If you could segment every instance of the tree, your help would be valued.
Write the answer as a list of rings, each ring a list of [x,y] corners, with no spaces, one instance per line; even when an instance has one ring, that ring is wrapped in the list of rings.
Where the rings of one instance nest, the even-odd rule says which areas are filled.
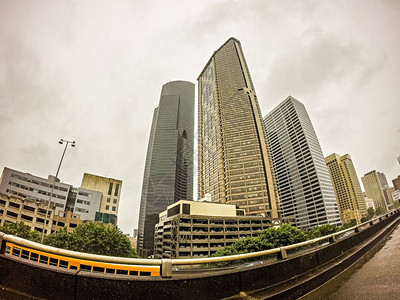
[[[340,228],[340,230],[344,230],[348,228],[350,228],[357,225],[357,220],[355,219],[351,219],[350,222],[343,224]]]
[[[51,246],[63,248],[69,250],[104,255],[126,257],[136,257],[136,251],[131,246],[130,241],[119,228],[105,226],[103,223],[93,222],[90,222],[79,225],[72,233],[69,233],[64,229],[56,233],[46,236],[44,243]]]
[[[279,227],[271,227],[262,231],[257,237],[248,237],[237,241],[233,244],[217,251],[213,256],[224,256],[259,251],[266,250],[297,243],[307,240],[307,235],[301,230],[288,224],[284,224]]]
[[[373,207],[369,207],[367,210],[367,216],[370,216],[370,219],[375,215],[375,211]]]
[[[258,237],[262,242],[262,244],[267,245],[271,244],[273,248],[289,245],[301,242],[307,240],[307,236],[304,231],[301,230],[296,227],[292,226],[288,224],[284,224],[278,227],[271,227],[267,229],[262,231]]]
[[[369,207],[367,210],[367,215],[361,218],[361,223],[363,223],[370,220],[374,217],[375,213],[374,209],[372,208],[374,207]]]
[[[375,211],[375,215],[378,216],[384,213],[385,213],[385,209],[384,209],[381,207],[377,207]]]
[[[71,238],[69,237],[71,236],[68,232],[66,227],[62,228],[58,231],[44,237],[44,244],[46,244],[54,247],[66,249],[70,249]]]
[[[338,231],[339,231],[339,227],[335,225],[327,224],[323,224],[325,225],[316,226],[311,228],[307,233],[309,239],[319,238],[320,237],[332,234]]]
[[[26,225],[24,222],[20,221],[21,222],[13,223],[4,223],[3,226],[0,226],[0,231],[9,234],[13,235],[26,239],[36,242],[40,242],[40,234],[36,231],[31,230],[30,226]]]

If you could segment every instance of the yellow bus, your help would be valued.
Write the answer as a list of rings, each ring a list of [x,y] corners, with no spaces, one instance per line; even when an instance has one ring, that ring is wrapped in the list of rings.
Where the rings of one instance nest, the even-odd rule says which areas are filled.
[[[73,258],[44,252],[34,249],[32,249],[6,241],[6,253],[15,256],[35,262],[57,267],[85,272],[109,274],[139,276],[160,276],[160,266],[132,265],[117,264]]]

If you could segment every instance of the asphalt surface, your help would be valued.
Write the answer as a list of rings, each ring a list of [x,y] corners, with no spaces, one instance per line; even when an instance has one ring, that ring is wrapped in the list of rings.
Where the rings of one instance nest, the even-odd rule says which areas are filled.
[[[382,248],[371,257],[367,257],[369,260],[356,269],[350,274],[346,274],[340,277],[335,282],[327,283],[329,289],[325,289],[323,293],[315,293],[306,298],[307,299],[351,300],[388,299],[400,299],[400,225],[391,234]]]

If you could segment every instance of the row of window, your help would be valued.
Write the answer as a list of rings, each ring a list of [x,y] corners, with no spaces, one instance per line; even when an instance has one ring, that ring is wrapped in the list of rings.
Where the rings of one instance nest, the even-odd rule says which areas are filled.
[[[42,186],[51,188],[53,185],[53,184],[49,184],[45,182],[42,182],[29,178],[15,174],[11,174],[11,177],[27,182],[30,182],[34,184]],[[57,190],[64,191],[62,192],[67,192],[68,190],[67,188],[55,185],[54,185],[54,189]]]
[[[48,192],[43,190],[37,189],[33,187],[26,186],[22,184],[14,183],[16,182],[9,181],[9,185],[19,188],[36,193],[47,196],[50,196],[50,192]],[[57,198],[65,200],[66,198],[66,197],[62,195],[52,194],[53,199],[54,198]]]
[[[107,202],[110,203],[111,202],[111,198],[107,198]],[[117,199],[113,199],[113,203],[116,204],[117,203]]]
[[[115,187],[114,194],[114,196],[118,196],[119,190],[120,185],[117,183]],[[108,195],[112,195],[113,186],[113,182],[110,182],[109,186]]]
[[[114,206],[112,206],[112,211],[116,211],[116,207]],[[110,206],[108,205],[106,205],[106,210],[109,210],[110,208]]]

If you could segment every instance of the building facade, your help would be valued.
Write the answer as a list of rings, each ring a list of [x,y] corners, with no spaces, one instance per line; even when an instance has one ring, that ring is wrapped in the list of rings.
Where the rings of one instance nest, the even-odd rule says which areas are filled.
[[[371,208],[375,210],[376,209],[375,206],[373,199],[367,197],[364,191],[363,196],[363,197],[367,207],[367,211],[369,207],[370,208]]]
[[[361,218],[367,214],[367,209],[355,168],[350,155],[346,154],[342,156],[334,153],[325,158],[329,173],[330,174],[337,201],[340,215],[342,223],[349,223],[353,218],[359,223],[361,222]]]
[[[383,179],[382,173],[381,173],[374,170],[367,173],[361,178],[365,191],[366,197],[373,199],[375,207],[375,209],[380,209],[384,212],[388,211],[388,205],[383,188],[382,183],[386,185]]]
[[[173,81],[163,85],[159,105],[154,112],[147,153],[143,181],[139,217],[137,247],[139,256],[146,257],[152,254],[154,250],[154,227],[158,221],[158,214],[171,204],[181,199],[193,199],[193,193],[194,116],[194,84],[186,81]]]
[[[45,233],[48,234],[52,231],[56,231],[63,226],[57,224],[66,224],[65,226],[70,231],[83,221],[102,221],[105,223],[117,224],[117,215],[120,191],[122,181],[102,177],[88,174],[84,174],[84,184],[104,191],[106,189],[105,195],[109,197],[103,197],[103,193],[100,191],[80,187],[76,188],[69,184],[61,183],[59,179],[51,175],[47,179],[43,178],[8,168],[4,168],[1,178],[0,185],[0,193],[5,195],[12,196],[16,199],[21,199],[35,203],[41,207],[37,209],[31,210],[31,214],[24,219],[26,213],[22,210],[22,216],[18,217],[12,203],[7,213],[14,216],[14,219],[7,219],[7,221],[16,220],[20,220],[27,223],[38,232],[44,226],[36,226],[36,223],[40,223],[43,219],[41,215],[46,213],[41,210],[46,209],[50,199],[49,212],[49,218],[54,206],[53,212],[56,223],[49,227],[45,225]],[[101,216],[96,219],[96,214],[100,213],[103,198],[105,203],[105,209],[113,213],[101,213]],[[26,206],[29,210],[31,205],[18,205],[22,207]],[[47,219],[46,224],[50,223]]]
[[[46,202],[29,199],[19,196],[1,193],[0,194],[0,225],[4,225],[5,222],[16,223],[21,221],[31,227],[31,230],[35,230],[42,233],[44,228],[46,234],[49,234],[51,231],[56,208],[53,204],[48,209]],[[47,219],[46,216],[46,211],[47,213]]]
[[[48,210],[47,204],[34,200],[26,199],[19,196],[12,195],[8,195],[0,193],[0,226],[7,222],[14,223],[23,222],[33,230],[40,232],[42,232],[44,227],[45,234],[56,232],[65,227],[68,232],[72,232],[76,227],[83,223],[78,214],[73,214],[71,211],[65,212],[58,211],[55,215],[56,206],[50,206]],[[46,220],[46,210],[48,216]]]
[[[75,214],[70,211],[65,211],[67,212],[60,212],[54,216],[54,218],[52,222],[51,232],[57,232],[63,228],[67,228],[67,232],[71,233],[74,229],[83,223],[83,219],[82,221],[80,214]]]
[[[386,186],[383,190],[385,198],[386,203],[388,208],[388,210],[390,210],[394,208],[394,200],[392,194],[395,190],[393,187],[390,187]]]
[[[393,190],[392,193],[392,197],[394,204],[394,208],[398,208],[400,205],[399,200],[400,202],[400,191],[398,190]]]
[[[99,192],[103,194],[101,199],[99,211],[103,213],[113,214],[118,217],[118,211],[120,199],[122,185],[122,181],[120,180],[84,173],[81,184],[81,188]]]
[[[105,224],[111,224],[115,226],[117,226],[117,216],[113,214],[98,212],[96,212],[95,217],[95,221],[101,222]]]
[[[96,213],[100,211],[101,203],[103,194],[100,192],[82,188],[79,188],[74,188],[72,189],[75,194],[74,202],[70,211],[74,213],[80,215],[80,219],[85,220],[89,220],[94,221]]]
[[[242,209],[237,210],[235,205],[182,200],[171,205],[163,212],[159,216],[159,222],[156,226],[155,233],[154,253],[156,258],[179,258],[208,257],[224,247],[231,245],[239,239],[252,236],[257,236],[262,230],[280,223],[269,218],[258,216],[241,216]]]
[[[8,194],[18,196],[24,199],[32,200],[46,203],[50,200],[52,205],[56,206],[56,213],[66,210],[67,201],[70,190],[72,186],[67,184],[61,183],[59,179],[49,175],[48,179],[43,178],[8,168],[4,168],[3,171],[0,182],[0,193]]]
[[[263,119],[266,132],[268,146],[270,150],[273,168],[277,186],[279,202],[282,217],[295,217],[298,228],[307,228],[324,224],[340,224],[341,222],[333,188],[330,177],[319,142],[310,119],[304,105],[293,97],[289,96]]]
[[[246,215],[261,215],[274,218],[278,217],[276,193],[259,105],[251,77],[244,56],[240,42],[234,38],[229,38],[212,56],[198,78],[198,172],[198,199],[210,193],[213,202],[233,204],[246,211]]]
[[[394,189],[400,191],[400,174],[397,178],[392,180],[393,185]]]

